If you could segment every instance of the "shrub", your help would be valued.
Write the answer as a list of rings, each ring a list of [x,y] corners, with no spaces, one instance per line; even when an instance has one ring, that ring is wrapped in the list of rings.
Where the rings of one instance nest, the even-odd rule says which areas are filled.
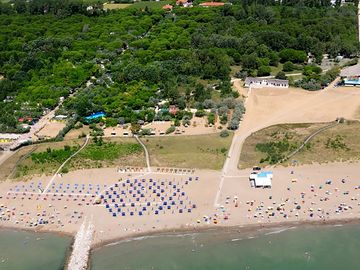
[[[165,133],[168,134],[172,133],[176,130],[175,126],[170,126],[166,131]]]
[[[224,137],[222,138],[227,137],[229,136],[229,132],[226,130],[222,130],[220,133],[220,137]]]
[[[195,116],[197,117],[201,117],[205,116],[206,112],[203,110],[198,110],[195,112]]]
[[[149,135],[151,135],[151,129],[144,128],[144,130],[143,128],[140,132],[139,131],[140,135],[144,136]]]
[[[289,72],[294,70],[295,68],[295,66],[292,62],[288,61],[284,63],[283,67],[283,71],[285,72]]]
[[[285,80],[287,79],[285,72],[281,71],[277,73],[275,77],[276,79]]]
[[[214,124],[215,122],[215,114],[213,113],[209,113],[207,117],[208,121],[208,124]]]

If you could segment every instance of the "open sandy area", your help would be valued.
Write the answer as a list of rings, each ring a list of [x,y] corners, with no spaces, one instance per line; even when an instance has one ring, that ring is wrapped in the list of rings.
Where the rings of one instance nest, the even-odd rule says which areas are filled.
[[[114,168],[75,171],[62,176],[58,176],[48,190],[42,194],[38,193],[48,184],[49,177],[39,177],[25,183],[20,182],[16,183],[5,182],[1,184],[0,213],[0,224],[6,226],[65,232],[75,234],[84,218],[91,219],[95,227],[94,245],[131,235],[155,232],[163,230],[205,228],[211,226],[227,226],[255,224],[263,223],[268,224],[292,221],[298,222],[356,218],[360,213],[360,178],[358,170],[360,163],[346,164],[337,163],[320,166],[310,165],[293,168],[278,167],[272,170],[274,174],[273,187],[269,189],[256,189],[251,187],[248,178],[250,171],[245,169],[237,175],[226,177],[219,199],[220,207],[214,207],[214,202],[220,178],[219,171],[196,171],[190,174],[146,173],[121,173]],[[95,199],[104,196],[99,204],[94,204]],[[331,180],[331,184],[326,184],[326,180]],[[134,192],[139,196],[133,197]]]
[[[207,117],[192,117],[190,126],[186,127],[181,124],[180,126],[176,128],[175,132],[166,135],[166,130],[172,125],[173,121],[154,121],[141,127],[144,129],[151,129],[155,133],[154,136],[168,136],[191,135],[195,135],[210,134],[220,132],[219,126],[222,126],[222,128],[226,128],[226,126],[220,124],[218,120],[215,125],[209,126],[207,124]],[[130,127],[126,128],[120,127],[108,127],[104,129],[104,137],[127,136],[131,136]]]
[[[43,137],[44,138],[52,138],[56,137],[61,130],[66,126],[65,123],[61,122],[49,121],[51,122],[47,122],[43,128],[38,132],[35,135],[35,137],[39,138]]]
[[[334,88],[333,83],[326,88],[320,91],[306,91],[294,88],[253,88],[249,89],[245,100],[246,112],[238,130],[234,133],[233,142],[223,169],[224,174],[234,174],[238,172],[238,163],[240,156],[242,145],[246,138],[254,132],[269,126],[285,123],[318,123],[334,121],[339,117],[343,117],[350,120],[355,119],[360,119],[358,112],[360,105],[360,89],[355,87],[344,87]]]

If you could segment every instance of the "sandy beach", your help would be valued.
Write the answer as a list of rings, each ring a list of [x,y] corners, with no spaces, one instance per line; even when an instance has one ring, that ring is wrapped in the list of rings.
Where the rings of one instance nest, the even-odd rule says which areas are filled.
[[[360,218],[360,192],[359,163],[336,163],[332,164],[273,168],[274,177],[272,189],[252,188],[248,179],[250,170],[242,170],[239,175],[226,177],[219,197],[220,207],[213,207],[220,176],[220,172],[196,170],[193,174],[145,173],[123,173],[114,168],[75,171],[62,176],[57,177],[46,193],[39,193],[46,185],[50,177],[39,177],[25,183],[20,182],[14,183],[5,182],[0,185],[1,190],[0,201],[1,215],[0,222],[2,226],[47,231],[61,232],[74,235],[85,217],[91,220],[95,227],[94,246],[110,242],[115,239],[164,231],[203,229],[213,227],[222,227],[275,224],[293,222],[316,222],[355,219]],[[138,201],[129,195],[135,183],[142,183],[144,196]],[[157,190],[165,199],[163,200],[154,193],[145,191],[154,183]],[[95,205],[95,199],[103,194],[107,200]],[[173,208],[167,209],[170,201],[174,201]],[[113,195],[116,190],[120,198]],[[122,209],[119,213],[116,204]],[[178,190],[178,194],[169,199]],[[171,187],[175,184],[176,188]],[[147,209],[143,210],[144,205]]]

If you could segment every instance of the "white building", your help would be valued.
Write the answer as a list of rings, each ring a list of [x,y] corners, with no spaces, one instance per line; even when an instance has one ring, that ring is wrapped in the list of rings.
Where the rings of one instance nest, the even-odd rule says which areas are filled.
[[[287,88],[289,87],[289,84],[288,80],[271,79],[252,77],[247,77],[245,80],[245,87],[253,87],[257,88],[268,87]]]
[[[271,172],[262,172],[255,174],[256,173],[252,173],[249,178],[252,186],[253,186],[257,188],[263,187],[261,188],[271,188],[272,186],[273,173]]]

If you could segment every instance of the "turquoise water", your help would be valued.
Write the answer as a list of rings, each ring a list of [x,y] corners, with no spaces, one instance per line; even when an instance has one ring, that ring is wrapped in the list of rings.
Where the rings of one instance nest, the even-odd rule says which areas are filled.
[[[149,269],[210,270],[214,269],[235,270],[243,269],[290,270],[303,270],[312,269],[321,270],[360,269],[360,225],[347,225],[342,227],[336,226],[327,226],[292,228],[285,231],[281,229],[274,229],[271,233],[264,231],[250,233],[228,232],[208,232],[186,235],[161,236],[125,242],[95,250],[92,257],[92,270]]]
[[[67,237],[61,237],[53,234],[43,233],[33,233],[21,231],[5,230],[0,230],[0,270],[58,270],[63,269],[65,259],[67,255],[67,251],[71,243],[71,238]]]

